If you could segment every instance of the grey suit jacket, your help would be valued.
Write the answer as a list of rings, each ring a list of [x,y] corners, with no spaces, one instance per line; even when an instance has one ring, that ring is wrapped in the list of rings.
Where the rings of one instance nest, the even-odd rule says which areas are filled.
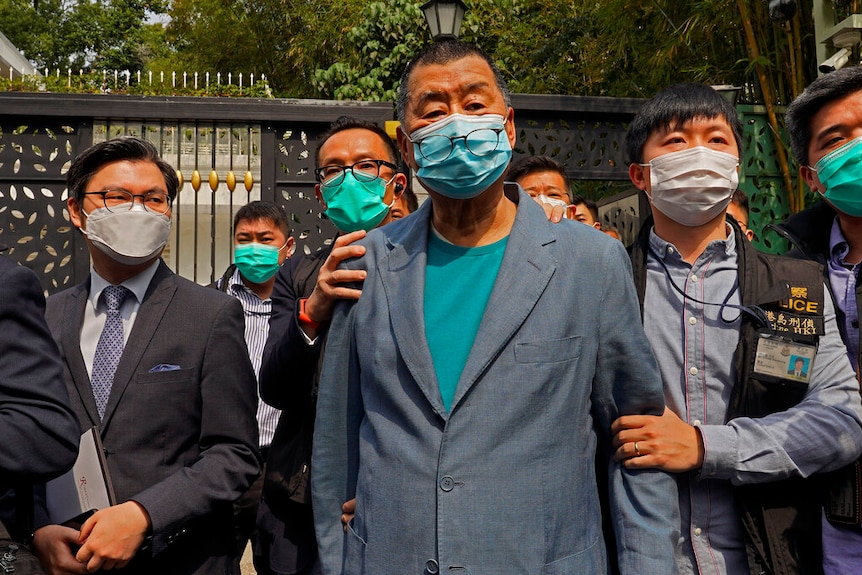
[[[153,523],[152,549],[142,550],[125,571],[169,573],[226,573],[233,550],[231,502],[244,492],[259,472],[256,413],[257,399],[255,379],[244,340],[244,319],[239,301],[220,292],[193,283],[174,274],[161,262],[142,302],[118,366],[103,420],[100,422],[80,347],[80,332],[89,289],[89,280],[48,299],[46,318],[61,351],[71,403],[83,428],[99,425],[117,501],[135,500],[147,510]],[[180,367],[169,371],[151,371],[161,363]]]
[[[316,527],[326,574],[342,572],[346,574],[401,575],[447,573],[564,575],[607,572],[595,467],[597,459],[608,463],[610,503],[622,573],[642,575],[674,573],[673,548],[677,541],[676,485],[670,476],[660,471],[628,472],[610,461],[608,452],[596,458],[597,431],[608,441],[610,424],[619,414],[661,414],[664,403],[660,376],[641,325],[628,259],[620,243],[575,221],[550,224],[540,207],[516,187],[508,187],[507,194],[519,207],[498,276],[474,344],[456,390],[450,413],[444,409],[424,332],[423,295],[431,202],[427,202],[412,216],[368,233],[365,256],[346,265],[369,270],[359,302],[339,304],[331,325],[319,394],[312,472]],[[356,495],[356,514],[345,536],[339,524],[340,504]]]

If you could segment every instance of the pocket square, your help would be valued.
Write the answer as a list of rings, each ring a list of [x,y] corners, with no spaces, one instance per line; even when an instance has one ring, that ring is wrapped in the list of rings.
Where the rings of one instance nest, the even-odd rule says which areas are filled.
[[[181,369],[179,365],[161,363],[153,367],[149,371],[150,373],[179,370]]]

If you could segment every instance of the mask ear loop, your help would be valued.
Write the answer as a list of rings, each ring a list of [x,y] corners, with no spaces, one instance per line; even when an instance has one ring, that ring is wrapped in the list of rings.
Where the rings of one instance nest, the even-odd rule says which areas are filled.
[[[739,285],[738,280],[734,282],[733,286],[727,294],[721,304],[702,301],[688,295],[680,288],[675,283],[671,277],[668,267],[650,245],[649,250],[663,269],[668,281],[674,290],[680,294],[683,298],[702,305],[717,306],[720,308],[719,317],[724,324],[731,324],[740,319],[743,314],[747,314],[756,321],[756,323],[767,328],[771,331],[774,331],[773,326],[766,313],[763,309],[756,305],[746,306],[727,303],[733,294],[739,290]],[[724,312],[725,308],[730,308],[739,310],[740,314],[735,318],[729,320],[724,317]]]

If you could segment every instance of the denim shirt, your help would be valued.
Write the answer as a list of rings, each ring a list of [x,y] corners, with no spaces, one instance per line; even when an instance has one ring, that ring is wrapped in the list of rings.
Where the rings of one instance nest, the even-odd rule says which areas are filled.
[[[650,235],[650,252],[647,263],[647,280],[644,305],[644,325],[662,375],[667,406],[692,426],[723,426],[735,377],[732,359],[739,340],[740,319],[738,310],[721,304],[740,305],[737,275],[737,254],[734,235],[729,233],[727,239],[710,243],[692,266],[684,261],[675,247],[657,236],[653,230]],[[706,575],[748,573],[748,568],[741,524],[736,511],[731,482],[724,480],[700,477],[699,471],[678,474],[681,544],[677,549],[677,562],[680,575],[697,574]],[[671,282],[686,294],[686,299],[672,286]],[[692,300],[715,305],[705,305]]]

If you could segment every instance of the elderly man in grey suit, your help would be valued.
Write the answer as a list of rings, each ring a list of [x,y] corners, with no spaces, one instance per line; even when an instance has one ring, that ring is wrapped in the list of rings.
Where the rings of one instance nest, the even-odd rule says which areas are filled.
[[[639,312],[625,253],[619,242],[576,222],[553,224],[518,186],[502,182],[515,140],[514,117],[504,82],[489,57],[478,48],[458,41],[431,45],[413,60],[403,75],[398,99],[400,148],[431,198],[410,217],[370,232],[362,241],[364,256],[343,263],[342,278],[363,282],[359,301],[338,303],[332,319],[319,393],[312,479],[316,526],[324,569],[328,574],[413,575],[444,573],[511,574],[567,574],[606,573],[608,561],[602,532],[596,464],[607,465],[607,485],[622,574],[673,574],[673,549],[677,541],[675,485],[663,471],[629,472],[611,461],[606,448],[597,456],[597,443],[609,441],[610,423],[622,413],[661,414],[664,406],[660,377],[639,320]],[[342,503],[356,496],[355,515],[343,533],[340,519]]]
[[[46,318],[61,352],[71,404],[83,428],[98,426],[118,503],[95,513],[78,529],[45,523],[35,533],[34,545],[48,573],[84,573],[105,570],[145,574],[235,574],[231,503],[247,488],[258,473],[255,378],[245,346],[242,308],[236,299],[177,277],[160,258],[169,234],[172,203],[179,189],[175,170],[160,158],[152,143],[128,136],[97,144],[78,156],[67,174],[69,197],[67,204],[71,221],[85,236],[92,261],[92,272],[85,282],[48,299]]]

